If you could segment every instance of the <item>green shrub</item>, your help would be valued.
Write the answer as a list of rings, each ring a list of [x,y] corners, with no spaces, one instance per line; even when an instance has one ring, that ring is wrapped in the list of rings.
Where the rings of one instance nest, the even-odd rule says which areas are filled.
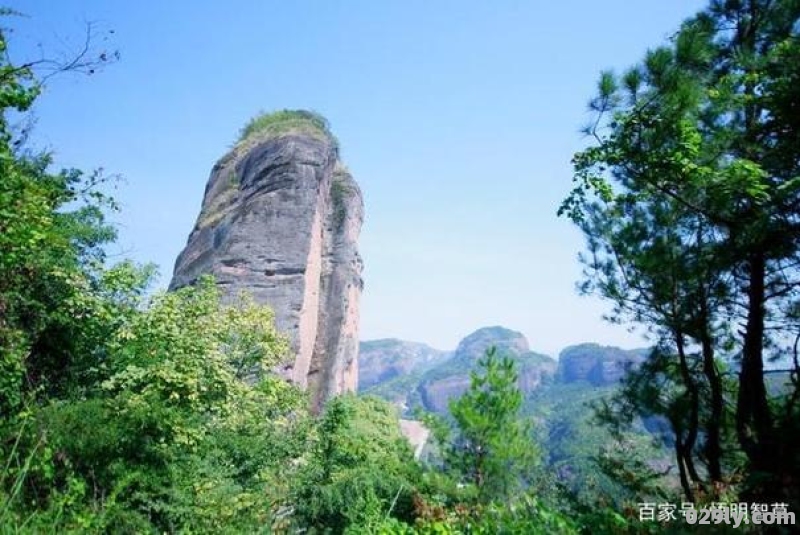
[[[240,143],[254,136],[275,136],[290,133],[302,133],[325,139],[331,140],[336,144],[336,139],[331,132],[328,121],[320,114],[312,111],[284,109],[272,112],[263,112],[254,117],[240,130],[237,142]]]

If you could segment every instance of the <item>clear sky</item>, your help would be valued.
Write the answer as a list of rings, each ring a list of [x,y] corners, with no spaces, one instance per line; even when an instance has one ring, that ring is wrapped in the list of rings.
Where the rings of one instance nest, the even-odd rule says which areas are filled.
[[[578,296],[574,286],[581,273],[576,257],[584,240],[568,221],[555,217],[558,204],[571,187],[571,155],[587,143],[579,131],[589,118],[586,107],[601,69],[627,67],[670,36],[682,20],[705,5],[698,0],[435,1],[431,0],[199,1],[8,0],[3,2],[28,16],[9,20],[12,57],[31,57],[40,41],[51,56],[79,48],[85,20],[96,22],[98,51],[107,45],[120,51],[121,60],[92,77],[66,76],[52,80],[36,107],[35,145],[53,150],[58,164],[121,174],[126,179],[116,193],[124,211],[114,217],[120,231],[118,255],[159,264],[164,287],[197,216],[210,168],[232,143],[240,127],[259,110],[309,107],[327,116],[342,146],[342,156],[365,192],[366,216],[360,247],[365,263],[361,324],[362,338],[397,337],[448,349],[477,327],[497,324],[524,332],[535,350],[555,354],[567,345],[588,341],[631,347],[643,345],[642,339],[600,319],[607,306],[598,299]]]

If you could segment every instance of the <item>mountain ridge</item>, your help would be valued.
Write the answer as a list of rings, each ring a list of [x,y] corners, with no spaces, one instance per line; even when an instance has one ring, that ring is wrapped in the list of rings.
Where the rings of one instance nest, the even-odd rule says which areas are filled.
[[[496,347],[499,353],[510,357],[518,364],[519,386],[527,397],[543,385],[553,383],[573,383],[584,384],[588,387],[603,387],[617,384],[628,368],[640,364],[649,350],[642,348],[629,350],[589,342],[571,345],[563,349],[556,358],[531,350],[527,338],[520,332],[498,325],[478,328],[461,339],[456,348],[450,352],[434,349],[424,343],[407,341],[395,338],[362,341],[359,386],[359,393],[376,395],[394,403],[406,414],[410,414],[417,408],[443,414],[447,412],[449,401],[463,393],[469,386],[471,372],[477,368],[477,363],[489,347]],[[422,358],[415,362],[415,355]]]

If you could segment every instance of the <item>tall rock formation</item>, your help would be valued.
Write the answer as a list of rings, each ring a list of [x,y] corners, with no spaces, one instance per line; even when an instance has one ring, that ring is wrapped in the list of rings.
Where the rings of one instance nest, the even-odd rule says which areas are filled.
[[[294,357],[282,370],[285,376],[311,392],[314,407],[318,409],[326,399],[340,392],[356,390],[358,375],[359,302],[363,284],[361,276],[363,264],[356,248],[364,213],[362,195],[357,184],[339,159],[338,145],[325,120],[316,114],[303,111],[282,111],[256,118],[244,128],[239,143],[215,164],[207,184],[201,210],[186,246],[177,259],[170,289],[192,284],[201,274],[213,274],[227,297],[246,289],[259,302],[270,306],[275,312],[277,327],[291,336]]]

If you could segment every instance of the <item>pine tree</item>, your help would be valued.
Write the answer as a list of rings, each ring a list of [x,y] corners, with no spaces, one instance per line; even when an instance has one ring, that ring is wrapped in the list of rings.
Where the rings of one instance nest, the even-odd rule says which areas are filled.
[[[766,387],[765,360],[787,355],[792,337],[800,333],[797,313],[800,283],[800,133],[799,38],[800,1],[795,0],[713,0],[707,8],[684,23],[668,45],[648,52],[643,62],[619,77],[607,72],[601,76],[598,95],[590,104],[598,118],[588,130],[597,143],[574,156],[576,186],[559,211],[578,223],[589,240],[586,289],[611,299],[616,305],[616,321],[633,320],[648,325],[661,341],[670,343],[681,365],[683,381],[689,395],[693,437],[700,433],[706,438],[702,453],[711,482],[723,480],[724,415],[731,404],[739,446],[749,460],[748,497],[761,500],[797,499],[798,475],[797,360],[789,394],[772,401]],[[728,399],[717,362],[719,356],[733,357],[739,369],[737,399]],[[700,374],[691,373],[691,360],[698,360]]]
[[[528,428],[520,417],[523,396],[517,385],[518,375],[515,362],[510,357],[499,356],[493,346],[478,363],[478,372],[472,372],[470,387],[466,393],[450,404],[450,411],[457,424],[458,434],[451,447],[448,460],[463,476],[477,488],[480,498],[485,501],[504,498],[517,488],[535,460],[536,453]]]

